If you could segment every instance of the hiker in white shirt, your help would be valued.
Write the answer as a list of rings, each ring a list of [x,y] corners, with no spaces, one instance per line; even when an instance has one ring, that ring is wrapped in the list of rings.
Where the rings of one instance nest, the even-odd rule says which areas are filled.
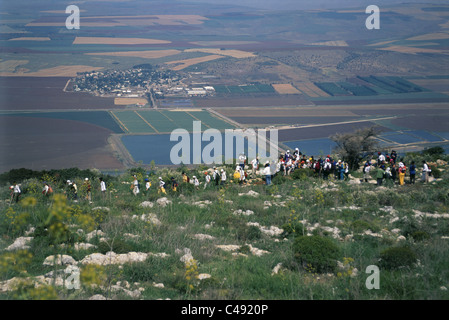
[[[132,191],[134,195],[136,195],[140,193],[139,187],[139,183],[136,176],[134,176],[134,179],[132,187],[133,188]]]
[[[100,180],[100,184],[101,198],[104,200],[106,197],[106,186],[105,182],[101,176],[99,179]]]
[[[227,180],[226,173],[227,172],[222,169],[221,170],[221,183],[222,185],[226,183],[226,178]]]
[[[21,193],[20,185],[18,184],[14,184],[13,191],[13,198],[16,203],[18,202],[20,197]]]
[[[425,182],[429,182],[429,174],[431,170],[430,169],[428,165],[424,159],[422,162],[423,163],[422,176],[422,181]]]
[[[254,175],[258,169],[259,167],[259,161],[257,156],[256,158],[255,158],[251,161],[252,167],[252,174]]]
[[[199,181],[196,176],[193,176],[192,181],[193,179],[193,183],[196,189],[200,188],[199,187]]]
[[[206,189],[206,188],[209,184],[211,180],[211,177],[207,171],[205,173],[205,181],[204,188],[202,189]]]

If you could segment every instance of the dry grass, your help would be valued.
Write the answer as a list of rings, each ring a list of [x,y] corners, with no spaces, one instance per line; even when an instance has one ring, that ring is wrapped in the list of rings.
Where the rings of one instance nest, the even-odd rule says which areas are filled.
[[[392,51],[397,52],[410,54],[425,53],[447,54],[448,54],[448,50],[440,50],[424,48],[411,47],[407,46],[389,46],[391,47],[381,48],[377,49],[379,50]]]
[[[260,43],[257,41],[195,41],[189,43],[196,45],[209,47],[211,46],[213,47],[218,46],[237,45],[255,44]]]
[[[290,84],[272,84],[273,88],[280,94],[299,94],[302,93]]]
[[[0,72],[14,72],[18,66],[27,64],[30,61],[26,60],[7,60],[3,61],[0,61]]]
[[[323,42],[311,43],[311,45],[328,46],[348,46],[347,42],[343,40],[337,40],[335,41],[327,41]]]
[[[187,52],[196,52],[211,53],[209,54],[228,56],[240,59],[241,58],[245,58],[256,57],[256,55],[250,52],[249,52],[238,50],[230,49],[232,50],[223,50],[215,48],[198,48],[194,49],[188,49],[184,51]]]
[[[184,25],[199,25],[204,23],[207,18],[199,15],[138,15],[134,16],[99,16],[81,17],[80,26],[95,27],[103,27],[126,26],[146,26],[159,25],[163,26]],[[25,25],[30,27],[37,26],[58,26],[62,27],[65,26],[65,20],[60,22],[32,22]],[[57,11],[53,12],[57,14]]]
[[[132,57],[136,57],[149,59],[153,59],[162,58],[168,56],[175,55],[181,53],[181,51],[173,49],[170,49],[166,50],[158,50],[138,51],[134,51],[112,52],[103,52],[89,53],[85,53],[88,55],[109,56]]]
[[[20,37],[18,38],[14,38],[7,40],[10,41],[48,41],[52,40],[48,37]]]
[[[124,105],[141,104],[147,104],[148,102],[148,100],[144,98],[131,98],[122,97],[118,98],[115,98],[114,100],[114,104],[117,105]]]
[[[210,55],[208,56],[207,56],[182,60],[181,60],[166,62],[166,64],[171,65],[176,65],[170,69],[177,71],[184,69],[190,66],[204,62],[210,61],[222,58],[224,57],[220,55]]]
[[[78,72],[84,72],[98,70],[102,69],[102,67],[97,67],[81,65],[74,65],[72,66],[61,66],[44,69],[38,71],[32,72],[0,72],[0,76],[17,76],[38,77],[76,77]]]
[[[171,41],[154,39],[136,38],[121,38],[99,37],[76,37],[72,44],[102,44],[115,45],[120,44],[126,45],[149,44],[166,44],[171,43]]]
[[[310,82],[305,82],[307,83],[297,83],[295,84],[298,89],[310,97],[327,97],[330,95],[328,94]]]
[[[372,44],[366,45],[369,46],[381,46],[392,43],[398,41],[396,40],[391,40],[389,41],[385,41]]]
[[[426,34],[419,36],[408,38],[407,40],[413,41],[430,40],[434,40],[449,39],[449,33],[428,33],[430,34]]]

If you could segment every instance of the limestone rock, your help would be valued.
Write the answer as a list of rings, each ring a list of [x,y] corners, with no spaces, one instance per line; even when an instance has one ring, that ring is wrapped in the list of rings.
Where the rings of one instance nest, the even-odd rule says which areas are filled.
[[[32,241],[33,237],[18,237],[14,242],[14,243],[7,247],[5,250],[9,251],[16,250],[28,249],[31,247],[27,245]]]
[[[44,260],[43,265],[51,266],[56,265],[75,265],[77,264],[76,260],[72,257],[68,255],[56,255],[58,256],[53,255],[51,256],[49,256]]]

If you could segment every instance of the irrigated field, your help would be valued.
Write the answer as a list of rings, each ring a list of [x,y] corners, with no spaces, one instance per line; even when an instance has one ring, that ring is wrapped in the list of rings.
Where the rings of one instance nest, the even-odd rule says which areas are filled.
[[[193,130],[193,121],[201,121],[202,126],[201,130],[205,130],[211,128],[222,130],[230,128],[234,128],[234,126],[212,115],[206,111],[180,111],[158,110],[131,110],[126,111],[111,111],[111,113],[116,120],[127,133],[142,133],[157,134],[170,133],[176,129],[184,129],[190,132]]]

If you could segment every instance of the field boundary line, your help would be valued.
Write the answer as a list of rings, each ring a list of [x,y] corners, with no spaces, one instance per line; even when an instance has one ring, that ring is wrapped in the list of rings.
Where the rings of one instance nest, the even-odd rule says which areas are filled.
[[[246,127],[235,121],[223,115],[216,111],[211,108],[207,108],[207,110],[211,116],[215,117],[216,118],[234,126],[237,128],[244,128]]]
[[[176,123],[176,122],[163,113],[162,112],[161,110],[157,110],[158,112],[164,116],[169,120],[174,123]]]
[[[276,129],[281,130],[295,129],[302,128],[318,127],[325,126],[329,126],[347,124],[365,122],[374,122],[378,120],[382,120],[393,119],[397,118],[397,116],[390,116],[392,117],[387,117],[370,119],[366,119],[349,121],[331,123],[317,124],[312,124],[300,126],[284,126],[276,127]]]
[[[186,111],[185,110],[186,114],[187,114],[193,118],[194,119],[198,121],[202,121],[201,120],[191,114],[190,112]],[[202,122],[202,124],[203,124],[209,128],[212,128],[207,124]]]
[[[71,79],[69,79],[66,83],[66,84],[63,89],[63,93],[64,91],[65,93],[68,86],[71,81]]]
[[[124,124],[113,112],[114,111],[109,111],[109,112],[118,123],[121,128],[124,129],[125,129],[126,133],[130,133],[130,131]]]
[[[161,133],[157,130],[155,129],[157,128],[155,128],[142,116],[135,110],[134,113],[138,115],[145,123],[153,129],[156,133]]]

